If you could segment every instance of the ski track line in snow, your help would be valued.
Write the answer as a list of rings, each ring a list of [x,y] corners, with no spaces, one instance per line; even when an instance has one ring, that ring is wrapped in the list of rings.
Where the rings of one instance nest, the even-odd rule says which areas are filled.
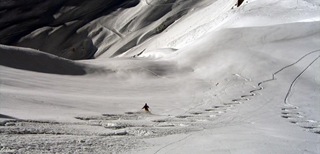
[[[288,103],[288,98],[294,85],[297,80],[314,62],[320,58],[320,55],[314,59],[306,68],[299,73],[299,75],[295,77],[295,78],[291,84],[287,93],[284,100],[285,108],[284,106],[281,110],[282,118],[291,119],[291,121],[289,122],[296,124],[301,127],[306,129],[314,133],[320,134],[320,126],[318,121],[310,120],[303,120],[302,112],[297,111],[298,107],[292,105]],[[255,92],[263,90],[264,88],[262,84],[276,80],[275,76],[279,73],[292,66],[298,63],[305,58],[310,55],[317,52],[320,52],[320,49],[317,50],[314,50],[310,52],[309,52],[293,63],[290,64],[283,67],[274,73],[272,74],[272,78],[270,79],[265,80],[258,83],[258,88],[250,91],[250,95],[242,95],[241,98],[235,99],[231,101],[242,103],[239,101],[247,101],[242,98],[246,99],[248,97],[255,96],[256,94]],[[263,108],[266,104],[262,105],[259,109]]]
[[[310,52],[303,56],[295,62],[284,67],[280,69],[274,73],[272,74],[272,78],[258,83],[259,88],[254,90],[250,91],[250,93],[255,93],[253,92],[259,91],[263,89],[263,86],[260,86],[263,84],[277,79],[275,78],[276,74],[277,74],[290,67],[296,64],[306,57],[310,55],[311,54],[316,53],[314,52],[319,52],[320,50],[318,49],[319,50],[315,50]]]
[[[216,105],[209,108],[204,109],[204,112],[199,112],[189,113],[197,115],[206,114],[206,112],[213,113],[211,112],[215,113],[209,116],[210,118],[214,117],[218,117],[215,119],[215,123],[213,128],[219,128],[224,127],[228,125],[230,126],[233,125],[242,125],[236,123],[235,120],[237,117],[228,118],[224,119],[221,119],[221,115],[227,113],[227,112],[232,110],[232,108],[233,108],[240,104],[243,104],[243,101],[247,101],[251,99],[247,98],[247,97],[251,97],[256,95],[255,94],[251,95],[241,95],[241,98],[239,99],[232,99],[231,102],[226,102],[222,100],[219,96],[220,95],[215,95],[220,103],[222,104],[220,105]],[[231,74],[237,77],[238,79],[242,79],[246,82],[241,82],[241,84],[237,85],[232,85],[236,87],[238,86],[242,86],[240,87],[246,86],[255,87],[247,83],[253,81],[249,78],[244,77],[239,74]],[[225,95],[229,95],[228,94],[227,90],[228,86],[232,80],[229,80],[227,84],[228,85],[219,91],[222,91]],[[236,89],[238,88],[233,88]]]
[[[246,99],[244,100],[249,100],[248,98],[244,98],[242,97],[247,95],[240,96],[243,98],[241,99],[238,100],[236,99],[231,100],[231,102],[227,102],[223,101],[222,100],[218,95],[215,95],[221,104],[222,105],[215,105],[210,108],[206,108],[202,110],[204,111],[195,111],[191,112],[191,110],[198,108],[200,106],[207,105],[207,103],[201,103],[186,111],[183,115],[187,113],[189,113],[196,116],[201,116],[202,114],[206,115],[208,113],[212,113],[214,114],[210,114],[209,117],[218,117],[216,120],[220,120],[219,119],[219,116],[225,113],[236,105],[243,104],[239,100]],[[242,79],[246,82],[252,81],[250,80],[252,79],[248,79],[238,74],[231,74],[233,75],[240,79]],[[226,87],[221,90],[224,91],[225,95],[227,95],[226,89],[228,86],[226,86]],[[248,84],[245,83],[240,84],[242,85],[236,85],[239,86],[243,86]],[[231,80],[229,80],[227,85],[231,82]],[[190,117],[192,116],[185,116],[185,118]],[[182,117],[184,116],[179,116]]]
[[[290,85],[290,86],[284,100],[285,107],[282,108],[282,117],[285,118],[289,119],[291,123],[294,123],[298,125],[303,128],[307,129],[307,130],[317,134],[320,134],[320,123],[317,121],[309,119],[303,119],[305,118],[301,115],[302,113],[297,111],[298,107],[294,106],[295,105],[290,104],[288,100],[291,92],[296,82],[307,69],[316,61],[320,58],[320,55],[314,59],[310,64],[305,67],[305,69],[300,72],[295,78]]]
[[[225,113],[236,105],[243,103],[243,101],[247,101],[249,97],[256,96],[255,92],[263,89],[262,84],[268,82],[275,80],[275,75],[283,70],[292,66],[311,54],[320,51],[320,50],[315,50],[305,55],[295,62],[282,68],[273,74],[272,78],[258,83],[259,89],[251,90],[249,95],[241,95],[240,98],[231,100],[231,102],[224,102],[217,94],[217,97],[220,101],[221,105],[215,105],[211,107],[207,107],[211,102],[204,99],[200,103],[188,110],[183,114],[173,117],[165,115],[159,115],[149,114],[142,112],[126,112],[123,114],[103,114],[99,116],[85,117],[75,117],[75,118],[86,122],[78,123],[60,123],[36,121],[29,121],[11,120],[0,124],[0,126],[6,126],[0,129],[0,134],[45,134],[87,136],[118,136],[157,137],[178,134],[185,134],[202,129],[211,128],[223,127],[227,125],[239,125],[234,120],[236,117],[221,120],[221,115]],[[95,127],[102,127],[110,131],[107,133],[90,133],[82,131],[75,131],[67,129],[69,124],[69,126],[76,125],[82,125],[86,127],[90,126]],[[292,116],[300,117],[300,112],[295,111],[297,107],[293,107],[289,108],[282,108],[283,118],[289,118]],[[154,153],[158,153],[167,147],[180,142],[191,136],[192,134],[189,135],[177,141],[167,144],[159,149]],[[299,123],[306,125],[301,127],[309,129],[314,129],[314,126],[309,126],[310,123],[316,123],[313,121],[309,120]],[[319,55],[314,61],[307,66],[296,78],[292,83],[291,89],[295,82],[303,73],[308,68],[320,57]],[[242,79],[247,82],[251,80],[236,74],[234,74],[238,79]],[[212,92],[210,89],[206,94],[212,99]],[[194,110],[205,104],[206,108],[198,110]],[[10,127],[17,127],[17,129],[11,131]],[[156,117],[153,120],[147,119],[151,117]],[[286,94],[289,96],[291,90]],[[163,119],[160,117],[166,117]],[[26,123],[21,125],[20,123]],[[319,133],[315,131],[313,133]],[[244,83],[240,84],[243,86]],[[228,83],[232,81],[231,79]]]
[[[72,122],[74,123],[62,122],[47,121],[33,120],[11,119],[9,120],[5,120],[0,122],[0,135],[10,135],[8,134],[15,135],[59,135],[80,136],[111,136],[111,134],[105,134],[91,133],[84,131],[80,131],[75,128],[76,127],[80,126],[84,126],[88,125],[84,123],[80,123]]]
[[[169,146],[180,142],[190,137],[192,134],[190,134],[185,137],[181,139],[170,143],[164,146],[157,150],[154,154],[156,154],[165,148],[169,147]]]
[[[296,76],[292,83],[291,83],[288,91],[284,100],[284,103],[290,105],[292,104],[289,104],[288,99],[289,95],[291,92],[293,87],[296,82],[305,71],[317,60],[319,59],[320,55],[312,61],[303,71],[298,74],[298,76]]]
[[[147,114],[143,112],[125,112],[125,114],[102,114],[102,116],[90,117],[75,117],[81,120],[87,121],[88,125],[92,125],[99,126],[103,127],[107,129],[117,130],[121,130],[122,133],[118,133],[118,135],[131,136],[143,136],[157,137],[170,135],[177,134],[186,134],[195,131],[202,130],[208,128],[213,128],[222,127],[228,125],[239,125],[233,122],[234,119],[223,119],[223,121],[219,120],[221,115],[227,112],[228,108],[229,109],[235,106],[228,103],[224,103],[220,101],[221,105],[216,105],[209,107],[211,103],[202,98],[202,102],[198,104],[180,115],[174,116],[163,115]],[[171,145],[172,145],[188,138],[189,136],[187,137],[175,142],[170,143],[159,149],[156,153]],[[211,97],[212,91],[207,91],[206,95],[210,95],[210,99]],[[198,110],[199,107],[205,105],[207,106],[203,109]],[[147,120],[147,122],[144,121],[149,118],[154,116],[155,118]],[[242,80],[242,78],[236,75],[234,75],[238,78]],[[198,100],[193,100],[196,102]]]

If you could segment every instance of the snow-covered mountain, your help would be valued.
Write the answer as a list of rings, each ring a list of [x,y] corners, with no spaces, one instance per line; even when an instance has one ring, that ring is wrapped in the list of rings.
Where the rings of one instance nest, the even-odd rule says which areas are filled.
[[[23,1],[5,0],[0,3],[0,152],[27,153],[225,153],[320,153],[320,127],[320,71],[320,2],[316,0],[143,0],[106,1],[102,0],[83,1],[65,0],[33,0]],[[141,109],[146,102],[150,107],[150,113]]]

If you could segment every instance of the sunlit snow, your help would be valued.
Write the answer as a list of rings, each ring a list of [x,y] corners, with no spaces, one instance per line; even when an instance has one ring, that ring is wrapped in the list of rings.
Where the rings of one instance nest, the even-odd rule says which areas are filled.
[[[25,153],[211,153],[320,153],[320,2],[316,0],[246,0],[237,8],[237,0],[147,0],[105,1],[101,0],[82,2],[68,0],[35,2],[17,2],[9,0],[0,2],[1,43],[0,48],[0,152]],[[146,102],[150,107],[150,113],[141,108]]]

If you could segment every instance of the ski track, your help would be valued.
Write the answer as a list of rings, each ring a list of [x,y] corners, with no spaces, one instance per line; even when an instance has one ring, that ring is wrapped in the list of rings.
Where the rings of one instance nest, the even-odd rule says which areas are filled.
[[[320,51],[319,49],[308,53],[293,63],[285,66],[272,74],[272,78],[258,83],[258,88],[249,91],[249,94],[242,94],[239,98],[235,98],[227,102],[222,100],[219,95],[223,95],[228,96],[227,88],[231,88],[233,90],[237,90],[241,87],[248,86],[255,87],[247,83],[252,81],[238,74],[232,74],[237,78],[228,80],[226,86],[218,91],[212,91],[213,88],[205,92],[205,96],[200,101],[193,97],[194,102],[200,102],[200,103],[190,108],[181,115],[174,116],[150,114],[142,111],[136,112],[126,112],[123,114],[104,114],[96,116],[80,116],[75,118],[83,122],[73,123],[67,123],[44,121],[26,120],[14,119],[0,122],[0,134],[17,134],[30,134],[39,135],[43,134],[81,136],[96,136],[109,137],[113,136],[124,137],[123,140],[131,140],[128,144],[133,140],[127,137],[149,138],[158,137],[176,134],[190,134],[183,138],[165,145],[153,153],[158,153],[170,146],[187,139],[191,136],[193,131],[199,131],[204,129],[217,128],[223,127],[229,125],[240,125],[244,122],[234,120],[238,117],[221,118],[221,116],[234,108],[238,105],[242,104],[256,96],[256,92],[264,89],[263,84],[276,80],[276,75],[281,72],[300,62],[303,59],[312,54]],[[319,127],[319,122],[304,118],[303,113],[298,110],[299,108],[290,104],[288,98],[295,83],[299,78],[314,62],[320,58],[320,54],[297,75],[291,84],[284,100],[284,106],[281,110],[281,117],[287,119],[291,122],[313,133],[320,134]],[[107,132],[88,132],[81,129],[79,130],[76,126],[97,128],[98,127],[108,130]],[[214,104],[213,106],[213,99],[217,99],[220,105]],[[239,85],[239,82],[231,83],[234,80],[241,81]],[[210,83],[211,86],[218,85]],[[262,109],[266,104],[261,107]]]
[[[204,126],[203,125],[201,130],[203,130],[207,128],[219,128],[224,127],[228,125],[230,126],[233,125],[240,125],[234,121],[236,117],[234,117],[230,119],[225,119],[221,121],[219,121],[222,114],[227,113],[227,111],[239,104],[243,103],[238,101],[242,99],[236,100],[231,100],[231,102],[225,102],[220,99],[218,95],[216,95],[221,105],[215,105],[210,108],[206,108],[200,111],[190,111],[196,109],[201,106],[206,105],[206,106],[209,104],[205,103],[201,103],[191,108],[181,115],[176,116],[175,118],[188,119],[188,118],[197,120],[192,122],[198,122],[202,120],[207,121],[212,123]],[[179,140],[169,143],[157,150],[154,154],[155,154],[170,146],[180,142],[188,138],[193,134],[189,134],[189,135]],[[250,82],[251,80],[244,77],[238,74],[232,74],[240,79],[242,79],[246,82]],[[230,79],[227,84],[222,90],[225,94],[227,94],[226,89],[231,81]],[[217,118],[212,121],[207,119],[211,118]],[[240,84],[242,85],[236,85],[239,86],[243,86],[247,84],[245,83]],[[198,119],[202,117],[206,117],[203,119]],[[250,100],[246,98],[245,98],[245,100]],[[248,95],[244,95],[242,96],[246,96]],[[210,94],[212,93],[207,93]]]
[[[292,89],[294,85],[301,75],[316,61],[320,58],[320,55],[319,55],[302,70],[294,79],[291,83],[284,100],[284,107],[281,108],[281,117],[289,120],[291,123],[296,124],[301,127],[305,129],[308,131],[318,134],[320,134],[320,122],[314,120],[308,119],[307,119],[303,116],[303,112],[299,111],[299,107],[293,105],[288,102],[288,99]],[[264,89],[263,84],[276,80],[276,75],[281,72],[293,66],[298,63],[305,58],[310,55],[317,52],[320,52],[320,49],[309,52],[296,61],[295,62],[285,66],[280,69],[274,73],[272,74],[272,78],[267,80],[262,81],[258,83],[258,88],[250,91],[250,95],[245,95],[241,96],[241,98],[252,97],[250,96],[254,96],[257,94],[254,92],[260,91]],[[233,101],[237,102],[239,101],[243,101],[243,99],[234,99]],[[268,102],[261,107],[259,108],[263,108]]]
[[[220,102],[220,105],[212,105],[212,91],[211,89],[204,93],[205,97],[200,100],[193,96],[193,102],[201,102],[190,108],[182,114],[174,116],[163,115],[159,115],[143,112],[145,111],[131,112],[126,112],[123,114],[105,114],[94,116],[81,116],[75,117],[81,122],[73,123],[64,122],[66,123],[57,122],[13,119],[4,121],[0,123],[0,134],[5,135],[22,135],[20,134],[29,135],[45,135],[45,134],[62,136],[66,135],[78,137],[78,136],[105,137],[113,137],[111,136],[123,137],[123,141],[129,140],[127,144],[132,144],[132,137],[141,138],[149,138],[158,137],[176,134],[190,134],[184,138],[167,144],[156,151],[155,153],[159,153],[164,149],[170,146],[185,140],[192,135],[192,132],[210,128],[214,128],[223,127],[227,125],[238,125],[238,123],[234,122],[234,118],[220,120],[221,115],[222,115],[239,103],[231,102]],[[95,131],[89,132],[83,129],[87,127],[93,129],[98,128],[107,130],[107,132]],[[236,79],[243,81],[247,81],[237,76]],[[239,88],[232,87],[233,89],[238,90]],[[244,86],[240,84],[236,86]]]
[[[164,146],[157,150],[154,154],[156,154],[162,150],[172,145],[180,142],[190,137],[192,134],[187,135],[186,137],[182,137],[184,138],[178,140],[174,142],[172,142]]]
[[[320,55],[319,55],[310,63],[305,68],[305,69],[300,72],[295,78],[290,85],[290,86],[284,100],[285,107],[282,108],[282,117],[285,118],[289,119],[290,122],[298,125],[303,128],[304,128],[308,131],[310,131],[317,134],[320,134],[320,123],[317,121],[311,119],[307,119],[302,115],[303,113],[298,110],[300,108],[289,103],[288,99],[292,90],[293,87],[296,82],[305,71],[316,61],[320,58]]]

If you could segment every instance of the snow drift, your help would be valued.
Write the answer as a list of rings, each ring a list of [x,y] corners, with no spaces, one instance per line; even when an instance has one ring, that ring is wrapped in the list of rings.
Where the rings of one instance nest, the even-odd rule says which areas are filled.
[[[49,73],[65,75],[82,75],[86,74],[85,66],[84,65],[82,66],[73,62],[56,56],[31,49],[12,47],[10,46],[0,45],[0,65],[20,69],[39,72],[45,73]]]

